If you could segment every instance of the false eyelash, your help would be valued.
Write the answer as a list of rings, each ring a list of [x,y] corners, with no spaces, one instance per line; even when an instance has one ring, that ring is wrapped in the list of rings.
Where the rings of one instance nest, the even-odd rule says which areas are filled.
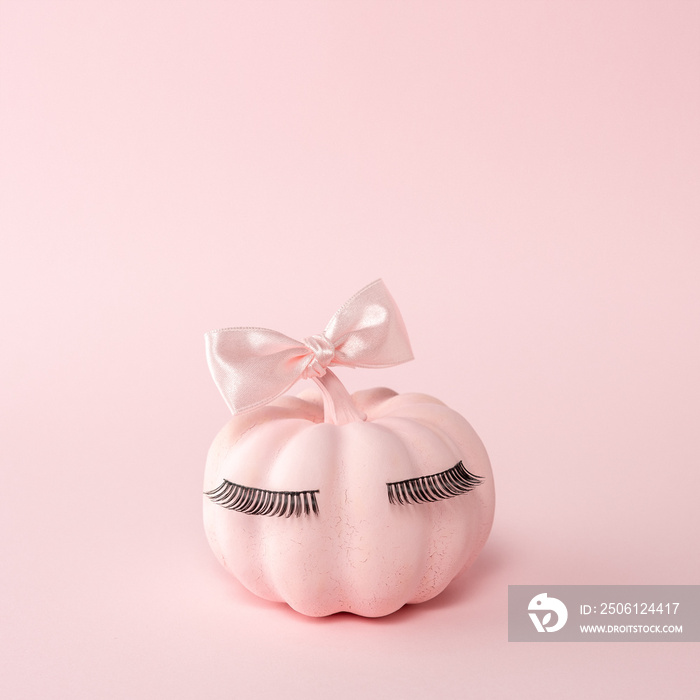
[[[387,484],[389,503],[396,504],[427,503],[450,498],[467,493],[483,482],[482,477],[471,474],[460,461],[453,467],[445,471],[433,475],[415,478]]]
[[[273,491],[243,486],[224,480],[220,486],[204,494],[213,502],[225,508],[246,514],[255,515],[280,516],[285,517],[307,515],[312,512],[317,516],[319,511],[315,494],[319,490],[294,492],[290,491]]]

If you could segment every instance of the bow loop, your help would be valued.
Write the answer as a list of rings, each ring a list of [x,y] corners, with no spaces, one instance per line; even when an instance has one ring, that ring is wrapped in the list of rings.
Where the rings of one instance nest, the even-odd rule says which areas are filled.
[[[336,312],[323,333],[310,336],[300,342],[275,331],[261,328],[231,328],[209,332],[205,335],[208,362],[213,378],[233,414],[246,412],[266,404],[283,394],[299,379],[323,377],[330,366],[341,365],[350,367],[381,368],[395,365],[414,359],[400,312],[382,280],[377,280],[353,296]]]

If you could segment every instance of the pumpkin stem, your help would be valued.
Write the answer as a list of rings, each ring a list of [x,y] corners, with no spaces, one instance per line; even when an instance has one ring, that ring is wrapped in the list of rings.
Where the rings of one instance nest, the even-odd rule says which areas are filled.
[[[366,421],[366,415],[360,411],[354,403],[350,395],[336,375],[327,368],[325,374],[321,377],[313,378],[321,390],[324,404],[324,422],[341,425],[355,421]]]

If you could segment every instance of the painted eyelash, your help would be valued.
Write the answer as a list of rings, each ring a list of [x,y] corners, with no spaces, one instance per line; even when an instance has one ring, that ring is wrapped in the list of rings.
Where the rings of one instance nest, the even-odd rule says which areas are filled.
[[[204,494],[213,502],[225,508],[246,514],[254,515],[281,516],[285,517],[307,515],[311,513],[318,515],[318,507],[316,496],[319,490],[293,492],[289,491],[273,491],[243,486],[224,480],[220,486]]]
[[[467,493],[483,482],[483,478],[470,473],[460,460],[454,467],[437,474],[400,481],[387,484],[389,503],[396,504],[426,503],[450,498]]]

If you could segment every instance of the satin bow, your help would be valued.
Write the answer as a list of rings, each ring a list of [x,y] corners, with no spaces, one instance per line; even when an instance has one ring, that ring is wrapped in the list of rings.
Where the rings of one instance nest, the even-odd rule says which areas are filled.
[[[261,328],[233,328],[211,331],[205,334],[208,364],[215,382],[231,411],[235,414],[247,412],[266,404],[283,394],[299,379],[321,377],[326,373],[326,368],[337,365],[352,367],[381,368],[392,366],[414,359],[403,320],[393,299],[381,279],[372,283],[354,295],[337,311],[321,334],[311,336],[300,342],[275,331]]]

